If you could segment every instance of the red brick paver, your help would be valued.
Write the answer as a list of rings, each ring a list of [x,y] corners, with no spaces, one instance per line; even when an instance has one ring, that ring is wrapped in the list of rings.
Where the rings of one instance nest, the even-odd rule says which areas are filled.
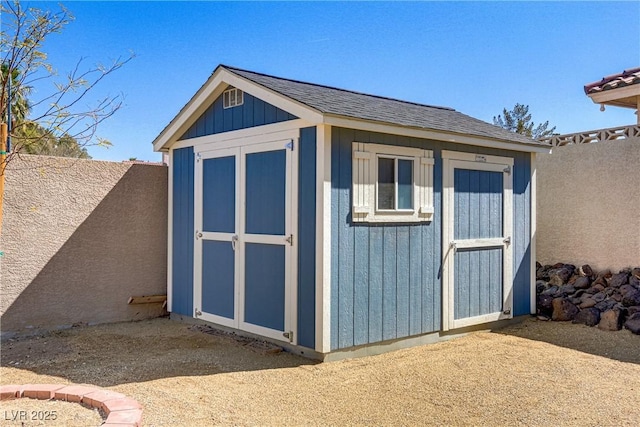
[[[0,387],[0,400],[9,400],[19,398],[21,392],[22,386],[16,385],[4,385]]]
[[[0,400],[10,400],[24,397],[45,400],[53,399],[79,403],[104,410],[109,415],[102,426],[137,427],[142,426],[142,407],[137,401],[117,392],[87,386],[56,384],[28,384],[26,385],[6,385],[0,386]]]
[[[74,385],[70,385],[56,391],[54,395],[54,400],[63,400],[69,402],[73,402],[78,403],[82,402],[82,398],[87,394],[95,392],[97,389],[93,387],[85,386]]]

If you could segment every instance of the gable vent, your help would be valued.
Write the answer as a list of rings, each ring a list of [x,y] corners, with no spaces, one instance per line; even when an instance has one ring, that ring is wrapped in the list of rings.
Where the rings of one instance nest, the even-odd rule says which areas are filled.
[[[242,105],[244,100],[243,91],[234,87],[223,92],[223,106],[225,109]]]

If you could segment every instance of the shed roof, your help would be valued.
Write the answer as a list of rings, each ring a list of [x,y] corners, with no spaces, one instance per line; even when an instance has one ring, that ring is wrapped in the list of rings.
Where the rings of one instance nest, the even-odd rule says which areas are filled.
[[[541,143],[532,139],[461,113],[451,108],[427,105],[357,92],[343,89],[277,77],[224,65],[220,67],[308,106],[324,114],[367,120],[403,126],[472,135],[505,141],[537,145]]]
[[[490,141],[504,147],[524,151],[546,151],[549,144],[535,140],[461,113],[451,108],[427,105],[284,78],[246,70],[221,64],[214,71],[207,81],[156,138],[153,143],[156,150],[166,149],[176,141],[187,128],[208,105],[221,86],[234,85],[251,94],[251,87],[272,99],[263,99],[286,110],[285,106],[276,104],[287,104],[305,116],[307,121],[347,127],[370,123],[366,126],[383,126],[387,133],[401,132],[403,128],[416,136],[477,145],[493,146],[481,141]]]

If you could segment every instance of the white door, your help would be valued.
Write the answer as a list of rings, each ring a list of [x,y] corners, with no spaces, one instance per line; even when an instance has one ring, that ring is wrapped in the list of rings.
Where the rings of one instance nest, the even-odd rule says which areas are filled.
[[[194,315],[205,320],[280,340],[294,342],[294,314],[295,300],[293,250],[292,158],[290,140],[279,140],[226,149],[201,152],[196,155],[196,192],[195,223],[196,229],[194,285]]]
[[[444,330],[458,328],[512,317],[512,286],[513,282],[512,263],[512,178],[513,158],[443,151],[443,326]]]

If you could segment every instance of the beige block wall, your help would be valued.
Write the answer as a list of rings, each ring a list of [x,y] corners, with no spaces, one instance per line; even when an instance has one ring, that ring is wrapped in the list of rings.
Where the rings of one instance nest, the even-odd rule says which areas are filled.
[[[640,266],[640,138],[624,140],[555,147],[551,154],[538,154],[537,159],[537,260],[543,264],[562,262],[580,265],[587,263],[598,270],[608,268],[615,270],[631,266]]]
[[[0,247],[5,254],[0,260],[0,330],[4,336],[14,332],[65,327],[78,323],[103,323],[155,317],[163,313],[161,304],[127,305],[129,296],[166,294],[167,170],[165,166],[120,163],[35,156],[24,156],[10,162],[7,169],[4,214]]]

